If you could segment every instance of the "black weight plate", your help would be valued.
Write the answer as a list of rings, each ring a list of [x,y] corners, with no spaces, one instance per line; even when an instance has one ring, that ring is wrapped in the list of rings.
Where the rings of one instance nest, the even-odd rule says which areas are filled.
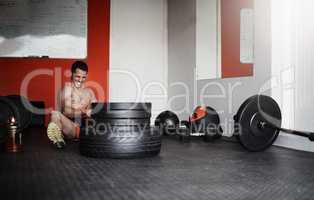
[[[240,107],[241,109],[238,115],[238,120],[237,122],[239,126],[237,130],[238,130],[238,138],[240,142],[247,150],[254,151],[261,151],[271,146],[276,139],[279,133],[278,129],[274,128],[266,128],[262,129],[257,126],[262,122],[269,121],[275,125],[279,127],[281,126],[281,113],[280,109],[278,105],[271,97],[263,95],[256,95],[256,96],[249,98],[249,100],[244,102],[245,105]]]
[[[168,126],[175,127],[179,125],[179,120],[178,116],[174,113],[170,111],[166,110],[168,111],[164,111],[157,116],[155,122],[155,126],[165,125]]]
[[[108,111],[115,110],[134,110],[145,111],[150,113],[151,111],[151,103],[145,102],[147,103],[133,102],[100,102],[96,103],[92,103],[92,108],[97,110],[98,111],[104,110]]]
[[[180,121],[179,120],[178,116],[173,112],[166,110],[168,111],[164,111],[157,116],[155,122],[155,126],[160,128],[160,131],[165,135],[171,135],[176,133],[176,130],[179,126]]]
[[[241,113],[246,105],[255,98],[257,98],[257,95],[253,95],[255,96],[252,96],[244,101],[239,108],[236,114],[233,118],[235,119],[233,120],[237,122],[239,118],[240,113]]]
[[[165,124],[173,126],[179,125],[179,119],[175,113],[171,111],[167,111],[169,110],[165,111],[164,111],[157,116],[155,122],[155,126],[159,126],[163,124]],[[171,121],[168,121],[169,120]]]
[[[257,98],[258,95],[253,95],[255,96],[252,96],[245,100],[240,106],[236,114],[236,115],[233,116],[234,122],[234,133],[233,133],[239,141],[239,130],[238,126],[239,122],[239,115],[240,115],[247,104],[256,98]]]
[[[205,116],[207,121],[211,123],[219,125],[220,124],[220,120],[219,115],[216,111],[216,110],[208,106],[206,108],[207,115]]]
[[[92,118],[105,119],[140,119],[149,118],[151,117],[151,113],[145,111],[131,110],[112,110],[110,111],[101,111],[97,113],[93,113],[92,111]]]

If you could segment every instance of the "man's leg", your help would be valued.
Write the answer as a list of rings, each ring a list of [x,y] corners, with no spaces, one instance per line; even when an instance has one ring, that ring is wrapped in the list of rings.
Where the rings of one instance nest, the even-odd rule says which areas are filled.
[[[64,134],[66,138],[71,139],[75,139],[79,138],[80,129],[80,125],[76,123],[75,123],[62,114],[61,115],[60,121],[61,120],[63,134]]]
[[[61,113],[62,112],[56,111],[52,111],[51,116],[51,121],[48,126],[47,131],[48,138],[59,148],[60,148],[64,147],[65,143],[62,133],[63,131],[64,136],[71,139],[76,138],[79,136],[79,125],[73,122]]]

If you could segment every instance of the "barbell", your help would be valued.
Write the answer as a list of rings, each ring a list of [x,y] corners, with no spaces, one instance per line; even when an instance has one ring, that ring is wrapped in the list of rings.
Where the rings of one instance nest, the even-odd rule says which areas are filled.
[[[292,130],[281,127],[282,119],[281,111],[279,106],[274,99],[268,96],[264,95],[256,95],[247,99],[240,107],[238,111],[234,117],[234,132],[240,142],[247,150],[252,151],[260,151],[264,150],[272,145],[278,136],[280,131],[300,136],[307,137],[310,141],[314,141],[314,133],[312,132]]]

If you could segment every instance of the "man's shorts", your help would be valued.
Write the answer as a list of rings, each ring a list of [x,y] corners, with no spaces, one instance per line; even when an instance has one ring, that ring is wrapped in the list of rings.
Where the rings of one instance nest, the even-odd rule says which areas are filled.
[[[78,126],[76,126],[75,135],[75,139],[79,139],[80,132],[81,128],[85,127],[86,119],[86,117],[77,117],[73,118],[68,118]]]

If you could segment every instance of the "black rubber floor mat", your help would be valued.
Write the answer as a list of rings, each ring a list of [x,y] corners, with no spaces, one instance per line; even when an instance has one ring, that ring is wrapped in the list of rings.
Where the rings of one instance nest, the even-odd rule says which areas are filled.
[[[60,200],[64,199],[83,200],[90,199],[95,200],[110,199],[117,200],[121,199],[152,200],[241,200],[264,200],[274,199],[297,200],[313,199],[314,193],[314,176],[313,172],[314,160],[314,154],[275,147],[272,147],[264,152],[252,153],[246,151],[240,144],[221,141],[208,144],[203,142],[201,138],[193,138],[190,143],[181,143],[171,138],[163,139],[163,145],[159,156],[151,158],[122,160],[118,159],[98,159],[80,156],[77,143],[67,142],[67,148],[61,151],[56,150],[50,144],[44,133],[45,130],[33,129],[31,134],[25,134],[24,143],[24,152],[19,154],[0,154],[0,199],[25,199],[40,200],[47,199]]]

